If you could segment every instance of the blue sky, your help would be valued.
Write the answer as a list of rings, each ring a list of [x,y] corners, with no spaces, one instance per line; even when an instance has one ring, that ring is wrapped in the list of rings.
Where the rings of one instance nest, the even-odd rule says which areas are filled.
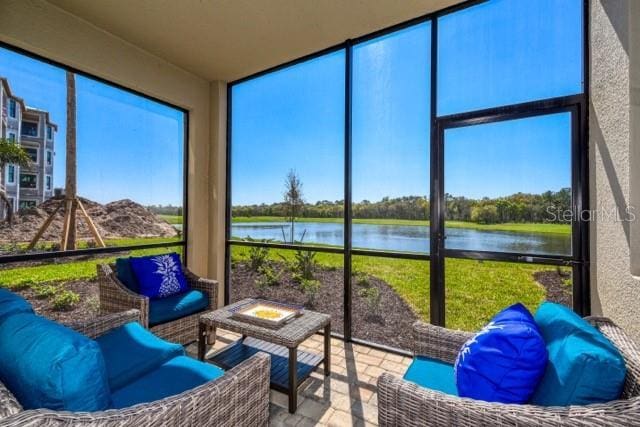
[[[438,84],[438,115],[444,115],[582,92],[582,0],[493,0],[445,17],[439,21]],[[282,201],[284,177],[289,169],[296,169],[303,183],[306,201],[342,200],[344,168],[344,52],[337,52],[242,83],[233,88],[232,141],[232,201],[234,205]],[[429,163],[430,23],[425,23],[354,47],[352,127],[353,143],[353,201],[379,200],[384,196],[429,195]],[[538,193],[570,186],[570,132],[567,114],[455,130],[447,133],[445,182],[447,192],[474,198],[503,196],[520,191]]]
[[[156,204],[182,206],[183,182],[183,131],[184,117],[180,111],[78,75],[76,79],[77,103],[77,131],[78,187],[79,195],[103,203],[128,198],[145,205]],[[49,111],[51,119],[59,126],[55,137],[54,187],[63,187],[65,178],[66,96],[66,81],[65,72],[58,68],[0,47],[0,76],[8,78],[13,93],[24,99],[27,105]]]

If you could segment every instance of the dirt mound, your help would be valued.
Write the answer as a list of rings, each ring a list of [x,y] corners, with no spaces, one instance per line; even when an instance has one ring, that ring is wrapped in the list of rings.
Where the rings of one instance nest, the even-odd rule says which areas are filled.
[[[171,225],[141,205],[127,199],[117,201],[102,205],[87,199],[81,198],[82,203],[101,235],[104,239],[125,238],[172,237],[178,236],[178,231]],[[10,226],[7,222],[0,223],[0,242],[23,242],[30,241],[40,227],[57,207],[61,205],[61,198],[52,198],[36,207],[21,211]],[[42,240],[49,241],[55,241],[60,239],[63,227],[64,207],[61,207],[57,212],[52,222],[45,233]],[[77,216],[77,236],[82,239],[92,237],[82,214],[78,209]]]

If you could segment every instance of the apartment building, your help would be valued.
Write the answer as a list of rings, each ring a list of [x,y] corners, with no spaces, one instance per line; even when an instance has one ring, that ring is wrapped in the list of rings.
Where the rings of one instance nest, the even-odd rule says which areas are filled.
[[[23,100],[12,93],[9,83],[6,78],[0,78],[0,103],[2,107],[2,119],[0,132],[2,137],[21,145],[30,157],[32,162],[28,167],[20,167],[16,165],[6,165],[3,173],[0,177],[0,184],[11,202],[14,211],[25,208],[33,207],[53,196],[54,146],[54,141],[57,125],[52,122],[47,111],[42,110],[27,106]]]

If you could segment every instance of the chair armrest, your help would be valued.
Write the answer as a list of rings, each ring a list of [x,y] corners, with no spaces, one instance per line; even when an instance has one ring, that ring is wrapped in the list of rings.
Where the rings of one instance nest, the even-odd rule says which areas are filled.
[[[147,329],[149,325],[149,300],[146,296],[139,295],[131,291],[119,281],[110,266],[105,264],[97,264],[97,274],[99,290],[100,310],[102,314],[116,313],[133,309],[140,310],[140,323]]]
[[[209,305],[208,309],[213,310],[218,309],[218,291],[219,285],[218,281],[210,279],[206,279],[199,276],[189,270],[185,268],[184,270],[187,281],[190,287],[197,290],[201,291],[206,292],[209,297]]]
[[[379,426],[402,426],[410,427],[463,425],[468,426],[534,426],[538,427],[550,425],[558,426],[615,425],[630,425],[636,423],[640,409],[640,398],[616,401],[603,404],[596,404],[581,406],[557,407],[546,407],[527,405],[492,403],[454,396],[425,388],[399,378],[384,372],[378,379],[378,394]]]
[[[0,419],[0,426],[84,426],[88,427],[105,426],[122,426],[129,425],[141,427],[152,426],[202,426],[206,427],[231,426],[267,426],[269,417],[269,389],[270,357],[265,353],[258,353],[227,372],[221,377],[186,392],[157,401],[119,410],[111,410],[88,413],[58,412],[47,410],[28,410],[4,419]]]
[[[421,355],[440,360],[447,363],[454,363],[458,353],[463,344],[473,336],[473,333],[448,329],[418,321],[413,324],[414,351],[415,355]]]
[[[127,323],[134,322],[140,322],[140,311],[133,309],[127,311],[105,315],[97,318],[84,321],[75,322],[67,324],[67,326],[88,337],[94,339],[106,333]]]

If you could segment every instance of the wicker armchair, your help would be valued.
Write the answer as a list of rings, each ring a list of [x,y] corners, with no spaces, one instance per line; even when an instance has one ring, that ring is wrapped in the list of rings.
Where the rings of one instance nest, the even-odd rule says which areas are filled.
[[[198,320],[201,313],[197,313],[181,318],[154,326],[149,328],[149,298],[135,293],[130,290],[117,278],[114,265],[97,264],[97,273],[99,289],[100,310],[101,314],[108,314],[120,312],[135,308],[141,312],[141,324],[156,335],[168,341],[185,345],[197,341],[198,327]],[[201,278],[184,268],[185,275],[191,289],[203,291],[208,295],[209,304],[206,310],[217,309],[218,287],[218,281]]]
[[[563,407],[543,407],[531,405],[522,405],[491,403],[453,396],[425,388],[386,373],[382,374],[378,380],[379,426],[547,426],[551,425],[584,426],[640,426],[640,353],[635,345],[620,328],[607,318],[591,317],[587,319],[610,339],[622,354],[626,362],[627,372],[623,393],[619,400],[603,404]],[[416,321],[414,325],[414,334],[415,354],[429,357],[453,364],[461,346],[473,334],[459,331],[454,331]]]
[[[0,427],[29,426],[92,426],[134,426],[138,427],[155,426],[262,426],[268,425],[269,409],[269,386],[270,366],[269,355],[260,352],[227,372],[221,377],[186,392],[157,401],[133,406],[122,410],[111,410],[87,413],[61,412],[46,410],[24,410],[6,387],[0,382]],[[128,322],[140,320],[140,314],[136,309],[125,312],[110,315],[84,323],[67,325],[90,337],[94,338]]]

